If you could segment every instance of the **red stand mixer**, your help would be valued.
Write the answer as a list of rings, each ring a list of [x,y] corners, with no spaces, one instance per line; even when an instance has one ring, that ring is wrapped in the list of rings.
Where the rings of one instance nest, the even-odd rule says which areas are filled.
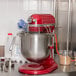
[[[34,14],[30,16],[28,20],[28,24],[29,24],[28,26],[29,32],[25,33],[27,32],[22,32],[21,39],[21,51],[23,55],[26,59],[30,61],[30,63],[27,63],[19,67],[19,72],[26,74],[38,74],[36,75],[40,74],[44,74],[49,73],[55,70],[55,68],[56,70],[58,66],[57,65],[53,58],[54,42],[54,38],[52,36],[53,31],[54,33],[55,23],[55,18],[50,14]]]

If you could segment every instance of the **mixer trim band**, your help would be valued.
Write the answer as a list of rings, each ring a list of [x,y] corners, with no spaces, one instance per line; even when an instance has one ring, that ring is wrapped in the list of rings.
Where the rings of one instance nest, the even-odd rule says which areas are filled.
[[[55,26],[55,24],[42,24],[44,25],[40,24],[35,24],[37,25],[33,24],[29,24],[30,27],[34,27],[32,26],[37,27],[44,27],[48,26],[46,27],[51,26]]]

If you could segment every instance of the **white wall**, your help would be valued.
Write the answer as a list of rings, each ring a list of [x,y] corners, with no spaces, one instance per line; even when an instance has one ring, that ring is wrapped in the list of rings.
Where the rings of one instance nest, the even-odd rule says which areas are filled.
[[[22,16],[23,12],[22,5],[22,1],[20,2],[17,1],[19,0],[0,0],[0,45],[4,45],[6,40],[7,34],[9,32],[15,33],[17,30],[17,23],[20,17],[21,19],[23,15]]]
[[[17,24],[18,20],[22,18],[22,19],[27,20],[28,16],[34,13],[49,13],[53,14],[54,13],[53,8],[54,8],[53,5],[53,1],[55,0],[0,0],[0,45],[5,45],[6,40],[7,36],[8,31],[9,32],[13,32],[12,33],[16,34],[17,30],[18,32]]]

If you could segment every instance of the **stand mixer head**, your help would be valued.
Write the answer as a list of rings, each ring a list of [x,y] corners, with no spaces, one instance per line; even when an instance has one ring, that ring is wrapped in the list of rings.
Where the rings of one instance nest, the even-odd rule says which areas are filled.
[[[21,35],[21,51],[24,57],[28,60],[35,63],[31,64],[33,63],[28,64],[30,63],[25,64],[19,68],[19,70],[21,73],[32,74],[45,74],[54,70],[57,68],[57,64],[55,62],[53,58],[53,54],[52,56],[53,53],[51,52],[53,48],[53,43],[54,45],[53,41],[53,37],[51,41],[52,44],[50,44],[50,39],[52,38],[50,38],[52,34],[54,29],[55,19],[52,15],[48,14],[34,14],[30,16],[28,20],[28,30],[30,30],[26,33],[27,32],[23,32]],[[50,49],[51,51],[48,50]],[[51,53],[51,57],[50,55]]]

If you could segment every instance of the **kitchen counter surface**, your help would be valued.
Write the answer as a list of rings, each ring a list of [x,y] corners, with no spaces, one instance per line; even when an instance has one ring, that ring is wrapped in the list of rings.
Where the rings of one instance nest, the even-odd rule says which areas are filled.
[[[11,69],[10,67],[10,70],[6,70],[2,71],[0,69],[0,76],[76,76],[76,67],[73,63],[69,66],[63,66],[59,65],[59,59],[56,55],[55,59],[58,64],[58,69],[57,69],[51,73],[42,75],[32,75],[22,74],[18,72],[18,67],[23,64],[18,64],[16,63],[14,68]]]

